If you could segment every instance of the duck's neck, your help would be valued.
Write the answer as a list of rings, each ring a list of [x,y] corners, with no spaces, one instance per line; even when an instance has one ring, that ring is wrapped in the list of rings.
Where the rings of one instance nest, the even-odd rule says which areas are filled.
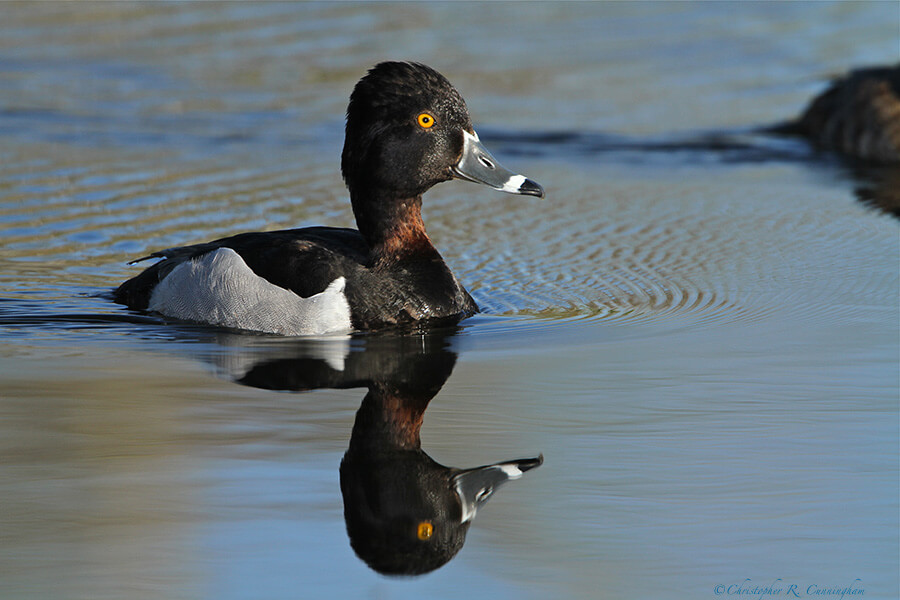
[[[409,198],[395,198],[387,195],[383,196],[355,193],[351,190],[351,200],[359,231],[369,245],[375,264],[388,264],[398,262],[408,258],[430,256],[437,253],[428,236],[421,215],[422,195]]]
[[[390,382],[373,382],[357,413],[351,437],[351,445],[375,453],[386,449],[417,450],[421,447],[420,432],[425,411],[434,393],[418,393],[398,389]]]

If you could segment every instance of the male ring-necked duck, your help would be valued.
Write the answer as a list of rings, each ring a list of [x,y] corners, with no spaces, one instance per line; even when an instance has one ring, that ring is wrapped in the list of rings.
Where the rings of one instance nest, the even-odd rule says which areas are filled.
[[[543,188],[533,181],[503,168],[482,145],[472,126],[464,100],[444,76],[423,64],[389,61],[375,66],[357,83],[350,97],[341,165],[358,229],[315,227],[282,231],[245,233],[207,243],[169,249],[150,255],[161,260],[115,289],[114,300],[137,310],[148,310],[182,320],[287,335],[311,335],[356,330],[371,330],[433,320],[454,322],[479,311],[473,299],[455,277],[429,239],[421,217],[422,194],[436,184],[456,177],[508,192],[543,197]]]

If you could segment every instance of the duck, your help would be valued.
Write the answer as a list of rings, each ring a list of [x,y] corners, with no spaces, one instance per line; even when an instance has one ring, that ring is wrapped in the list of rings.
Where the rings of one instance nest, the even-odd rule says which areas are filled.
[[[800,136],[809,139],[816,147],[836,152],[850,159],[882,164],[900,164],[900,64],[891,66],[879,66],[859,68],[833,79],[825,90],[813,98],[797,118],[774,128],[775,133]]]
[[[347,448],[339,464],[339,479],[347,537],[354,554],[373,571],[386,576],[418,576],[434,571],[451,561],[463,548],[469,530],[489,500],[510,482],[518,480],[543,463],[543,454],[494,462],[475,467],[453,467],[436,462],[422,447],[421,432],[427,408],[451,376],[459,357],[456,341],[462,327],[458,325],[425,330],[415,335],[394,331],[358,337],[338,336],[316,339],[297,339],[295,343],[278,345],[278,352],[246,352],[246,339],[236,339],[226,360],[218,363],[238,384],[260,389],[302,392],[323,389],[367,388],[355,416]],[[237,334],[215,332],[220,340]]]
[[[465,101],[446,77],[423,63],[392,61],[376,64],[354,86],[347,110],[341,169],[358,229],[318,226],[278,231],[242,233],[209,242],[161,250],[133,262],[161,259],[113,290],[113,300],[133,310],[145,311],[182,321],[287,336],[320,335],[455,323],[480,311],[476,302],[449,268],[427,234],[421,213],[423,194],[436,184],[454,179],[476,183],[508,193],[544,198],[544,189],[533,180],[504,168],[489,152],[474,129]]]
[[[472,468],[449,467],[435,461],[420,446],[420,428],[428,400],[402,386],[396,389],[376,384],[365,397],[356,416],[349,447],[340,464],[340,483],[344,507],[345,524],[352,549],[372,570],[384,575],[421,575],[438,569],[456,556],[464,545],[467,533],[476,515],[499,488],[543,464],[543,456],[513,459]]]
[[[416,576],[431,572],[445,565],[460,552],[475,518],[498,490],[509,482],[517,480],[543,463],[543,455],[506,460],[475,467],[451,467],[437,462],[422,449],[421,432],[426,410],[452,372],[458,354],[447,346],[452,333],[443,328],[421,336],[397,336],[392,342],[392,352],[385,353],[384,343],[365,349],[378,364],[365,365],[365,357],[356,358],[361,364],[348,366],[346,376],[359,379],[368,389],[356,414],[348,447],[340,463],[339,475],[347,534],[354,553],[374,572],[390,576]],[[383,341],[380,336],[370,336],[367,340]]]

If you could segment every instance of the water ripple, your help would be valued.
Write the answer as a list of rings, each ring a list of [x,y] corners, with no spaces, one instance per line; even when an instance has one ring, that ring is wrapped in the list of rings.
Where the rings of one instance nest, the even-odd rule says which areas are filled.
[[[783,207],[802,194],[787,182],[780,191],[770,168],[741,182],[740,177],[725,184],[707,176],[682,182],[625,182],[622,189],[605,189],[601,195],[591,189],[562,199],[550,198],[550,206],[516,202],[515,207],[489,215],[484,223],[472,222],[468,251],[461,256],[466,280],[482,308],[490,314],[564,321],[579,319],[611,323],[685,322],[697,325],[727,322],[754,322],[776,315],[836,319],[834,304],[849,295],[867,294],[875,305],[887,302],[876,290],[896,288],[896,278],[868,256],[862,238],[881,246],[885,260],[897,254],[896,229],[886,216],[863,217],[861,206],[833,201],[841,192],[824,190],[817,206]],[[758,197],[755,177],[769,177],[767,194],[778,194],[772,198]],[[513,214],[519,223],[514,228],[505,223]]]
[[[846,199],[847,191],[820,186],[819,198],[782,165],[729,168],[728,178],[720,178],[715,170],[694,171],[690,177],[636,180],[620,175],[598,187],[593,179],[604,180],[603,167],[545,170],[539,178],[551,192],[546,202],[499,195],[458,182],[426,198],[426,220],[438,246],[486,314],[536,326],[583,321],[616,324],[753,322],[778,314],[835,319],[847,317],[834,306],[887,306],[882,290],[897,288],[897,276],[879,263],[898,255],[895,222]],[[97,166],[92,152],[40,161],[8,151],[0,171],[4,200],[0,207],[4,244],[0,282],[12,297],[41,288],[62,294],[61,277],[75,289],[108,289],[133,272],[124,263],[155,249],[255,229],[270,229],[317,223],[351,226],[350,210],[337,179],[324,162],[302,177],[282,163],[253,171],[215,160],[184,165],[180,170],[154,168],[153,160],[133,161],[125,155]],[[566,197],[554,197],[556,188],[567,189]]]

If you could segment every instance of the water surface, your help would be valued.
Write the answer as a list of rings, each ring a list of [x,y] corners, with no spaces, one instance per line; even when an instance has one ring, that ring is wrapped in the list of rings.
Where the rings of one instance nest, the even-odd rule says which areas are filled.
[[[713,597],[744,586],[793,586],[805,598],[817,589],[854,586],[870,598],[898,597],[898,354],[900,238],[890,204],[897,172],[852,166],[791,140],[769,139],[753,130],[796,114],[831,74],[859,65],[896,61],[898,9],[893,3],[625,4],[220,4],[28,3],[3,6],[0,28],[0,596],[14,598],[268,598],[315,597],[634,598]],[[425,219],[434,242],[485,311],[452,331],[433,332],[413,341],[375,335],[335,341],[286,340],[173,324],[114,305],[103,294],[139,269],[125,263],[155,250],[250,230],[354,223],[338,170],[347,95],[367,67],[387,57],[421,60],[443,71],[463,93],[482,138],[505,165],[539,181],[549,192],[545,201],[504,195],[461,182],[441,185],[425,197]],[[461,468],[543,453],[545,464],[501,489],[479,513],[458,556],[433,574],[400,580],[376,574],[354,555],[346,533],[338,469],[369,380],[319,382],[311,392],[294,390],[299,363],[327,369],[363,360],[372,372],[392,372],[405,351],[415,358],[444,353],[456,362],[425,413],[421,447],[437,462]]]

